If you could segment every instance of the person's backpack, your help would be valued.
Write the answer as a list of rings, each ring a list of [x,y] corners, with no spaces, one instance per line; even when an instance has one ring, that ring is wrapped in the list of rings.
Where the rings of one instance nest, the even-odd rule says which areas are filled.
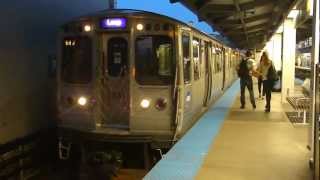
[[[238,76],[241,77],[248,77],[249,75],[249,70],[247,64],[247,60],[242,59],[239,65]]]
[[[277,81],[279,80],[279,77],[276,70],[274,65],[272,64],[274,63],[272,63],[268,70],[267,77],[268,80]]]

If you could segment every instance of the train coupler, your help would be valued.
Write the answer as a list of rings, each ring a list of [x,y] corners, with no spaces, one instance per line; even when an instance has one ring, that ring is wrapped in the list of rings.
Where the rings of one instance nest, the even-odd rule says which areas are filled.
[[[70,155],[71,147],[72,143],[70,142],[64,142],[61,137],[59,140],[59,147],[58,145],[59,151],[59,157],[61,160],[65,160],[69,159]]]
[[[163,154],[162,150],[160,148],[156,148],[158,149],[154,149],[159,153],[159,157],[162,159],[164,155]]]

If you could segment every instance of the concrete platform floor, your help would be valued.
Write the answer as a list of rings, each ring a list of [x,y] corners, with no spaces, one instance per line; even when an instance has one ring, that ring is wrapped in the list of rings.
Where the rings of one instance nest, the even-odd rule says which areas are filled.
[[[290,123],[283,111],[288,107],[281,104],[281,93],[273,93],[272,102],[272,108],[270,113],[264,113],[265,100],[256,100],[257,109],[253,110],[248,98],[246,107],[243,111],[240,107],[239,96],[234,103],[218,135],[211,146],[210,150],[205,159],[202,166],[195,179],[202,180],[312,180],[312,174],[308,164],[309,156],[309,152],[306,147],[308,138],[308,130],[307,126],[295,126]],[[245,93],[248,96],[248,92]]]

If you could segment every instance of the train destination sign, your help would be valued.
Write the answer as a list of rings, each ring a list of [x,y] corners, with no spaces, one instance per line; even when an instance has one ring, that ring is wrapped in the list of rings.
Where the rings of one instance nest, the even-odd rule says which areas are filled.
[[[125,18],[105,18],[101,20],[100,23],[101,28],[106,29],[125,29],[127,24],[127,19]]]

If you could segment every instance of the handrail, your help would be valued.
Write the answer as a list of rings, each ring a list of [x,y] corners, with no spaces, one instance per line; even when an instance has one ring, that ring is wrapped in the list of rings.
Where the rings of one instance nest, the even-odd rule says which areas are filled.
[[[26,180],[37,175],[40,171],[40,169],[46,162],[41,155],[45,156],[45,153],[41,153],[44,149],[49,150],[50,147],[44,144],[44,143],[48,142],[47,139],[49,137],[49,132],[53,132],[50,130],[45,131],[43,130],[15,140],[4,144],[0,144],[0,179],[3,180],[9,179],[13,177],[19,177],[20,180]]]

